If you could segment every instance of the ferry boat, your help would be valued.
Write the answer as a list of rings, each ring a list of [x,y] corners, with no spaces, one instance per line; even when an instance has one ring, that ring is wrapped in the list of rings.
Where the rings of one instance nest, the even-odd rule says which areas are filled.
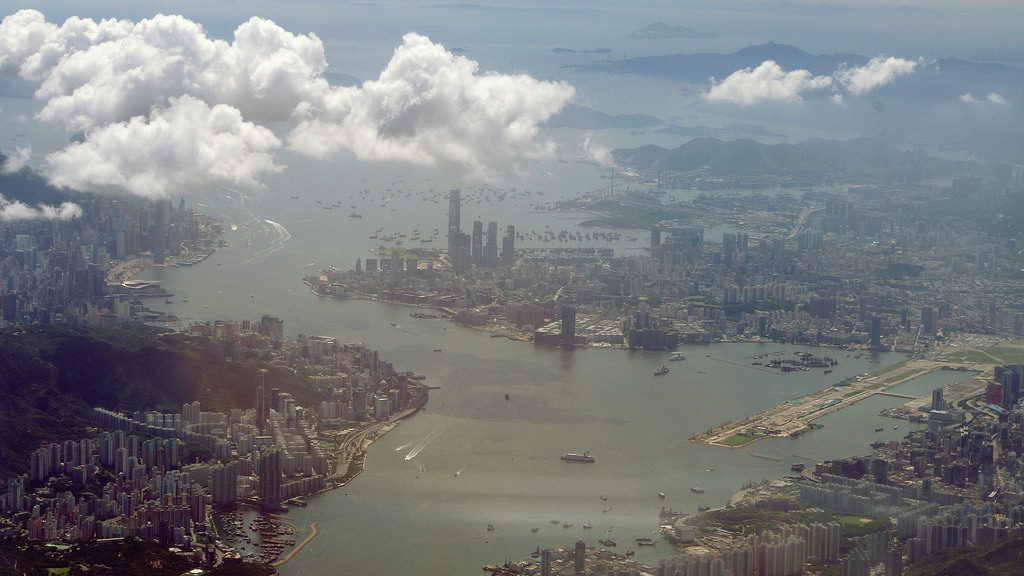
[[[698,486],[693,486],[695,487],[691,487],[691,491],[695,493],[704,493],[705,491],[704,489]]]
[[[657,369],[654,373],[655,376],[658,376],[666,374],[670,371],[669,370],[666,366],[662,366],[661,368]]]
[[[572,453],[568,453],[561,456],[561,459],[565,461],[582,462],[586,462],[591,463],[595,462],[595,458],[588,453],[590,452],[585,452],[582,454]]]
[[[679,353],[675,353],[670,357],[670,361],[681,361],[685,360],[685,356],[683,354]]]

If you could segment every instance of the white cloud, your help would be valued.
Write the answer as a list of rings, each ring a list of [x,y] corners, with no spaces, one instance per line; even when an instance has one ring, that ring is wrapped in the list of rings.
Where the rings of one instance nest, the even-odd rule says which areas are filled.
[[[324,98],[322,110],[311,107],[305,111],[307,116],[289,136],[289,148],[320,158],[346,148],[360,158],[372,160],[401,160],[430,165],[440,163],[459,165],[475,176],[486,177],[497,167],[510,165],[518,159],[551,155],[554,144],[538,140],[539,125],[564,106],[574,96],[575,90],[566,83],[543,82],[526,75],[479,73],[477,63],[465,57],[455,55],[421,35],[410,33],[403,37],[403,42],[377,80],[365,82],[360,88],[335,88]]]
[[[70,202],[63,203],[59,206],[53,206],[41,204],[34,208],[20,201],[9,201],[0,194],[0,221],[5,221],[39,219],[54,219],[67,220],[73,218],[80,217],[82,213],[80,206]]]
[[[1008,103],[1002,96],[998,94],[993,92],[988,94],[986,98],[987,101],[994,104],[1004,105]]]
[[[582,147],[583,147],[582,157],[587,161],[605,167],[614,166],[614,159],[612,153],[606,146],[595,143],[592,138],[592,135],[588,133],[585,137]]]
[[[0,168],[0,173],[9,174],[20,171],[27,163],[31,154],[31,146],[25,147],[17,147],[14,154],[7,156]]]
[[[832,78],[827,76],[815,76],[807,70],[797,70],[786,72],[774,61],[766,60],[755,69],[747,68],[733,73],[719,83],[714,83],[708,92],[704,95],[707,100],[736,103],[742,106],[748,106],[763,101],[772,101],[798,103],[802,101],[802,94],[808,91],[824,89],[832,86]]]
[[[913,73],[918,63],[914,61],[895,57],[886,57],[879,56],[871,59],[865,66],[838,70],[835,74],[836,80],[841,84],[853,95],[860,95],[891,83],[899,76]]]
[[[993,92],[988,94],[984,99],[975,97],[970,93],[966,93],[960,96],[959,100],[966,103],[979,104],[986,103],[1000,105],[1007,105],[1008,103],[1002,96]]]
[[[253,18],[236,29],[233,43],[207,38],[201,25],[179,16],[160,15],[135,23],[105,20],[98,24],[90,20],[70,19],[61,27],[44,28],[50,32],[38,51],[25,58],[18,75],[42,83],[36,96],[48,101],[39,118],[70,130],[81,130],[147,113],[152,105],[166,106],[171,98],[189,94],[210,103],[232,104],[253,120],[279,120],[288,118],[301,102],[318,98],[328,86],[322,75],[326,67],[322,44],[316,36],[294,36],[268,20]]]
[[[99,192],[127,191],[141,196],[156,198],[219,186],[258,187],[262,174],[282,170],[275,164],[273,154],[281,145],[280,141],[269,129],[244,121],[239,110],[223,104],[211,107],[196,98],[184,96],[173,101],[167,109],[156,109],[149,117],[136,117],[126,122],[111,124],[88,132],[86,140],[47,156],[45,170],[53,184],[84,191]]]
[[[200,25],[181,16],[160,15],[139,21],[70,18],[61,25],[51,24],[36,10],[22,10],[0,21],[0,74],[16,75],[40,84],[35,96],[45,102],[37,118],[69,131],[84,131],[86,141],[49,155],[47,163],[54,182],[84,190],[124,190],[148,196],[181,193],[222,183],[259,185],[260,174],[279,169],[271,156],[281,145],[262,124],[280,121],[292,150],[322,158],[345,149],[366,160],[394,160],[458,166],[473,175],[484,176],[515,167],[519,160],[553,153],[553,145],[539,138],[538,126],[575,95],[569,84],[539,81],[529,76],[478,72],[476,63],[416,34],[408,34],[379,78],[356,88],[332,88],[323,76],[327,66],[323,45],[315,35],[293,35],[267,19],[253,18],[238,27],[231,42],[208,38]],[[229,129],[212,128],[207,117],[228,118]],[[228,154],[221,162],[205,161],[209,151]],[[134,146],[127,138],[141,138]]]

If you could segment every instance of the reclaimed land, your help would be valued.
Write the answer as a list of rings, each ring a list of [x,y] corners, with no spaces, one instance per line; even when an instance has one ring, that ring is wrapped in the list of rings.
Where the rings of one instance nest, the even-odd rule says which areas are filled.
[[[947,394],[947,400],[954,402],[982,393],[986,384],[985,374],[996,365],[1005,363],[1001,357],[992,356],[987,349],[958,350],[947,357],[932,359],[910,359],[854,379],[848,379],[838,384],[770,408],[750,417],[717,426],[691,438],[691,441],[732,448],[743,446],[765,437],[796,437],[814,428],[814,420],[877,394],[906,397],[908,409],[930,402],[930,395],[914,399],[888,390],[935,370],[944,369],[960,369],[980,372],[957,387],[953,395]]]

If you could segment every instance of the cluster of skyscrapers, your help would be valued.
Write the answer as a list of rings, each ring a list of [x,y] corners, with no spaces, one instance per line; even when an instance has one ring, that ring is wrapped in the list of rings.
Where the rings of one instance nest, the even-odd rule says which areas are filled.
[[[461,231],[461,209],[460,190],[454,189],[449,192],[448,231],[448,241],[447,254],[455,273],[467,273],[472,266],[481,267],[492,267],[502,263],[511,263],[515,257],[515,226],[508,225],[501,241],[500,261],[499,262],[498,222],[488,222],[485,236],[482,221],[474,221],[471,236]]]
[[[203,248],[220,234],[220,224],[185,207],[183,199],[175,205],[168,200],[151,201],[132,197],[109,197],[96,195],[76,199],[84,211],[81,217],[64,220],[0,220],[0,326],[18,322],[28,323],[85,322],[100,309],[114,310],[115,306],[107,289],[107,274],[114,262],[149,256],[158,264],[170,257],[181,254],[185,247]]]

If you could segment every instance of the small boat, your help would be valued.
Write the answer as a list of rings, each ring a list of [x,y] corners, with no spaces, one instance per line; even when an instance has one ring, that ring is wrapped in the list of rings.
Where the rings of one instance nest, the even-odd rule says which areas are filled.
[[[666,374],[670,371],[669,370],[664,364],[661,368],[657,369],[654,373],[655,376],[658,376]]]
[[[560,522],[560,521],[556,519],[552,519],[550,522],[555,525],[559,524]]]
[[[685,356],[683,354],[679,353],[675,353],[670,357],[670,361],[681,361],[685,360]]]
[[[442,352],[442,349],[433,349],[433,352]]]
[[[538,526],[533,528],[531,528],[531,532],[534,533],[538,532],[539,530]]]
[[[582,525],[583,530],[584,529],[592,529],[593,527],[592,523],[591,522],[587,522]]]
[[[495,529],[493,525],[489,524],[488,524],[486,529],[488,530],[486,531],[494,531]]]
[[[876,427],[875,432],[879,432],[883,431],[883,428],[877,428]]]
[[[565,461],[582,462],[592,463],[595,462],[595,458],[588,453],[590,452],[584,452],[583,454],[569,453],[562,455],[561,459]]]
[[[509,395],[506,393],[504,396],[506,401],[509,401]]]
[[[666,497],[665,493],[661,492],[658,492],[658,497],[662,499],[666,498]]]
[[[574,524],[571,522],[566,522],[562,524],[563,528],[565,528],[567,529],[573,526]]]
[[[691,492],[696,493],[704,493],[705,491],[704,489],[698,486],[693,486],[695,487],[691,487]]]

